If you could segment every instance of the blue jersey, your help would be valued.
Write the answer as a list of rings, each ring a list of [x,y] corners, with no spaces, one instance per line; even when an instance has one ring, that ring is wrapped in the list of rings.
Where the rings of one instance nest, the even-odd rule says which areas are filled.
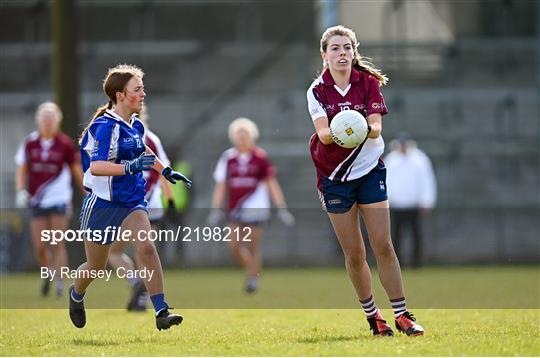
[[[111,176],[95,176],[90,173],[90,162],[95,161],[108,161],[119,164],[139,157],[145,150],[144,138],[145,128],[142,122],[133,115],[129,124],[112,110],[107,110],[105,114],[95,119],[86,132],[81,143],[81,157],[84,175],[84,186],[99,198],[111,202],[125,204],[144,202],[146,182],[141,171],[131,175]]]

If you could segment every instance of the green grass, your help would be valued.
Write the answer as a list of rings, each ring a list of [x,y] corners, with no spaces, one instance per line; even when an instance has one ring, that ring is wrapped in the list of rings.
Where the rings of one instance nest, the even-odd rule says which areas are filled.
[[[376,356],[418,356],[422,355],[435,356],[536,356],[540,354],[538,328],[539,310],[416,310],[416,314],[428,333],[423,337],[410,338],[401,334],[396,337],[379,338],[370,336],[366,323],[358,310],[248,310],[234,309],[230,310],[183,310],[186,319],[183,324],[168,331],[159,332],[155,329],[152,314],[129,314],[122,310],[89,310],[87,327],[79,330],[71,326],[66,310],[0,310],[2,324],[0,348],[2,355],[16,356],[23,355],[59,355],[79,356],[83,355],[148,356],[216,356],[359,356],[363,355]],[[390,318],[390,312],[385,311],[386,316]]]
[[[538,266],[515,267],[443,267],[404,272],[409,307],[427,331],[424,337],[409,338],[401,334],[392,338],[379,338],[371,336],[344,269],[266,269],[262,278],[260,292],[252,297],[242,293],[243,275],[239,270],[219,269],[166,271],[167,300],[186,318],[181,326],[162,332],[156,331],[152,313],[131,314],[122,309],[128,297],[129,291],[124,281],[116,279],[109,282],[95,281],[87,292],[88,319],[87,326],[80,330],[73,327],[68,316],[66,298],[38,298],[38,273],[0,276],[0,355],[5,356],[37,355],[84,356],[114,355],[141,356],[422,356],[540,356],[540,287]],[[375,296],[387,319],[392,320],[386,298],[374,273]]]
[[[359,308],[354,291],[344,268],[265,269],[261,278],[261,289],[258,295],[248,296],[243,293],[244,275],[239,269],[204,269],[172,270],[165,272],[165,285],[168,301],[183,308],[205,309],[210,308],[282,308],[304,309],[309,308],[348,309]],[[511,266],[497,267],[481,266],[477,267],[439,267],[403,271],[408,306],[415,308],[470,308],[475,309],[540,308],[540,266]],[[39,273],[31,273],[0,276],[0,308],[65,308],[65,301],[51,298],[45,300],[39,299],[38,290],[40,284]],[[124,280],[113,278],[108,282],[96,279],[88,291],[86,301],[89,308],[123,308],[129,295],[129,289]],[[378,279],[377,273],[373,272],[374,295],[382,307],[388,308],[384,291]]]

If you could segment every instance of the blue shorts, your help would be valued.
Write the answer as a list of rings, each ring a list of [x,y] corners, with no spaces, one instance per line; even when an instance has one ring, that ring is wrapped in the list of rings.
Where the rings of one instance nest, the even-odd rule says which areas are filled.
[[[350,181],[345,182],[337,181],[332,181],[325,177],[321,180],[322,191],[321,200],[323,200],[323,205],[326,211],[330,213],[347,213],[354,204],[368,204],[380,202],[387,200],[386,175],[386,169],[383,162],[380,160],[376,167],[363,177]]]
[[[138,210],[143,210],[148,212],[146,200],[129,204],[121,203],[114,203],[100,198],[91,192],[83,201],[80,217],[80,231],[91,230],[91,237],[86,237],[87,239],[99,244],[111,244],[118,235],[123,220],[132,212]]]

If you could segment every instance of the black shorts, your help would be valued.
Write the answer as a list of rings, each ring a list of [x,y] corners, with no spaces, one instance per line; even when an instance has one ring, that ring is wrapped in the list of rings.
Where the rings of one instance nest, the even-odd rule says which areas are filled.
[[[322,180],[322,193],[320,193],[324,209],[330,213],[347,213],[354,204],[368,204],[380,202],[387,200],[386,175],[386,169],[383,162],[380,160],[376,167],[363,177],[353,180],[345,182],[337,181],[332,181],[325,177]]]

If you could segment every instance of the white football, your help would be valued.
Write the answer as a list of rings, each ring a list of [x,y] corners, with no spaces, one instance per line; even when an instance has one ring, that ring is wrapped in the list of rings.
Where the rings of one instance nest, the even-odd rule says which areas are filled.
[[[368,133],[368,127],[367,122],[363,115],[357,111],[353,110],[345,110],[338,113],[332,120],[330,124],[330,131],[334,142],[340,146],[346,148],[354,148],[361,144],[365,140]]]

